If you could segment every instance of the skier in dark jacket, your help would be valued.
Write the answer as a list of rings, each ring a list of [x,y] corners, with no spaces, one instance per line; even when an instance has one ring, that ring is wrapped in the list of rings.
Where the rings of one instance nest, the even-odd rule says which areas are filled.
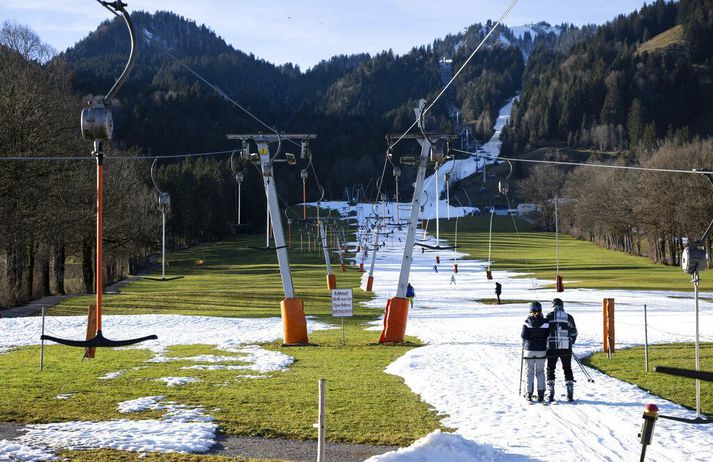
[[[501,304],[501,300],[500,298],[502,291],[502,285],[498,282],[496,282],[495,285],[495,292],[497,299],[497,304]]]
[[[415,290],[412,285],[409,282],[407,285],[406,298],[409,300],[410,308],[413,308],[413,306],[415,295]]]
[[[572,349],[577,337],[577,328],[573,317],[564,311],[564,305],[561,299],[555,298],[552,302],[553,311],[547,314],[546,319],[549,330],[547,349],[547,383],[549,390],[549,401],[554,401],[555,370],[558,358],[561,360],[564,373],[567,392],[567,400],[573,401],[573,388],[574,380],[571,365],[572,353]]]
[[[527,390],[525,397],[529,402],[532,399],[534,387],[534,378],[537,377],[537,382],[538,402],[544,401],[545,389],[545,364],[547,356],[548,325],[542,314],[542,305],[538,302],[532,302],[530,305],[530,314],[526,319],[522,328],[521,335],[523,342],[523,357],[527,366]]]

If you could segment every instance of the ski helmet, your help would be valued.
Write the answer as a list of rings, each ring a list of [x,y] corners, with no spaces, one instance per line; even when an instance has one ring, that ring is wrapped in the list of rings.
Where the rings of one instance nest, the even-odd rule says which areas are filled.
[[[542,307],[540,303],[536,301],[530,303],[530,312],[540,312],[542,311]]]
[[[563,307],[564,305],[562,300],[558,298],[554,298],[552,302],[552,307],[556,309],[563,309]]]

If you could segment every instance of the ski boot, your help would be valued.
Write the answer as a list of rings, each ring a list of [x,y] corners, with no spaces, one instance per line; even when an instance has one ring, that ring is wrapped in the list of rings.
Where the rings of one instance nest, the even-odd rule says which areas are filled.
[[[549,394],[548,401],[551,402],[555,401],[555,384],[554,380],[550,380],[546,382],[549,390]]]
[[[567,399],[567,400],[571,402],[574,401],[573,394],[574,381],[566,381]]]
[[[541,403],[544,402],[545,396],[545,390],[538,390],[538,399],[537,401]]]

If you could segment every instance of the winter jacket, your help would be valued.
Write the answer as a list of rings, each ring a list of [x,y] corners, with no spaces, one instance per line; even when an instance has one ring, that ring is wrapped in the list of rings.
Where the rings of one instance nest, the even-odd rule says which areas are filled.
[[[578,334],[574,318],[569,314],[565,312],[563,308],[558,308],[547,314],[546,319],[549,326],[549,332],[547,350],[571,350],[576,340]]]
[[[406,295],[407,298],[414,298],[415,296],[415,289],[411,286],[410,282],[407,286]]]
[[[543,316],[534,316],[530,315],[525,321],[522,328],[521,335],[523,342],[524,352],[523,357],[528,358],[544,358],[547,350],[547,342],[549,331],[549,326],[546,320]]]

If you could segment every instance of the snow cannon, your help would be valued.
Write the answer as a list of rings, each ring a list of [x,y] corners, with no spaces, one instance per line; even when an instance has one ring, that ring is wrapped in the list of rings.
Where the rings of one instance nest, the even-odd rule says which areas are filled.
[[[458,273],[458,265],[459,264],[455,263],[453,265],[453,273]]]
[[[436,256],[436,263],[439,264],[440,264],[440,256]]]
[[[326,275],[328,290],[332,290],[336,288],[336,276],[333,274],[328,274]]]
[[[640,461],[644,461],[647,446],[651,444],[655,424],[659,416],[659,409],[655,404],[649,403],[644,406],[644,411],[643,416],[644,421],[639,435],[642,449]]]

